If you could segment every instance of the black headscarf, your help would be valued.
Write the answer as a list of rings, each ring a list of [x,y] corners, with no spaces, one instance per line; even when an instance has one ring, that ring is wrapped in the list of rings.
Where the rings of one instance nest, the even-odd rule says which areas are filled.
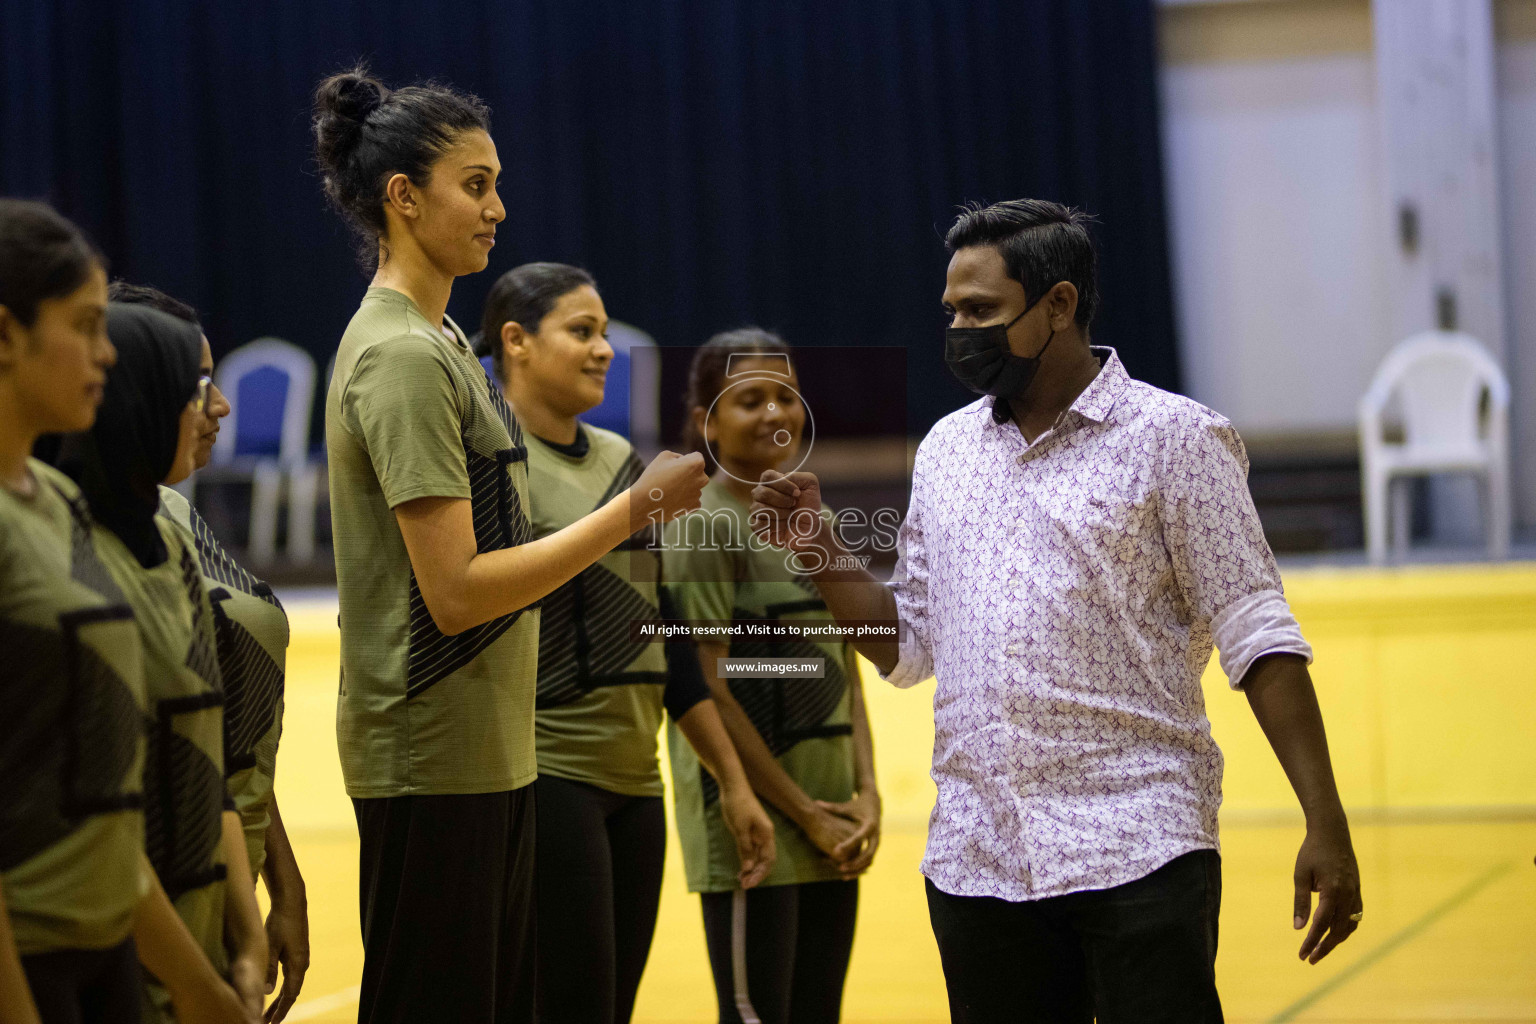
[[[195,326],[147,306],[109,303],[106,326],[118,359],[107,375],[104,397],[91,430],[65,437],[56,464],[78,483],[96,520],[118,536],[146,569],[163,563],[168,554],[154,520],[159,504],[158,486],[171,471],[178,445],[181,417],[198,386],[202,334]]]

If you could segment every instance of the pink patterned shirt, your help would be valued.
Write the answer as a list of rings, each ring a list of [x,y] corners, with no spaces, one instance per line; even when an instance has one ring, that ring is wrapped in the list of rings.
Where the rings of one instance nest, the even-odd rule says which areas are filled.
[[[1028,445],[1013,422],[994,424],[986,397],[936,423],[917,451],[910,505],[892,587],[903,628],[900,661],[886,678],[901,688],[936,674],[933,775],[938,789],[922,870],[942,892],[1021,901],[1128,883],[1188,851],[1216,847],[1223,761],[1206,718],[1200,678],[1215,645],[1235,687],[1258,656],[1279,651],[1312,657],[1283,596],[1281,580],[1246,486],[1246,451],[1229,421],[1195,402],[1129,378],[1113,349],[1094,348],[1103,365],[1099,375],[1050,429]]]

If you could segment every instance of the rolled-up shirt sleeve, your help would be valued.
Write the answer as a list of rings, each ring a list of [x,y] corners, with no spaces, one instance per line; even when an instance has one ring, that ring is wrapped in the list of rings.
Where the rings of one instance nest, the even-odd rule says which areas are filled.
[[[1208,626],[1230,685],[1238,689],[1255,660],[1267,654],[1290,653],[1312,660],[1312,649],[1303,637],[1285,598],[1278,568],[1265,538],[1247,484],[1248,461],[1244,444],[1230,422],[1213,414],[1202,421],[1180,423],[1170,432],[1161,461],[1161,510],[1165,539],[1177,584],[1194,621]]]
[[[923,530],[924,460],[920,451],[915,467],[911,498],[907,515],[898,533],[898,558],[889,586],[894,598],[899,622],[899,660],[890,672],[881,674],[885,680],[900,688],[910,687],[932,675],[933,671],[929,610],[929,570]]]

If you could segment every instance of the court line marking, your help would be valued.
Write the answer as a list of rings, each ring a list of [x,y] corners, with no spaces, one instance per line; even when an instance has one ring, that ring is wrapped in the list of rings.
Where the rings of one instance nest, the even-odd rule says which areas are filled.
[[[357,1003],[360,998],[361,986],[353,986],[310,1000],[304,1000],[294,1005],[287,1015],[284,1021],[299,1021],[311,1019],[329,1011],[343,1008]]]
[[[1397,931],[1340,972],[1322,983],[1268,1019],[1268,1024],[1282,1024],[1293,1020],[1299,1014],[1361,974],[1395,950],[1413,939],[1496,880],[1513,869],[1515,862],[1506,862],[1495,866],[1470,882],[1416,919]]]

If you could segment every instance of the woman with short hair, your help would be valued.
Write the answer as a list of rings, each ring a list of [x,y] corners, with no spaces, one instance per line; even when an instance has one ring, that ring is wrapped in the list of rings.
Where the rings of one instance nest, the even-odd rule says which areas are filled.
[[[661,559],[654,525],[646,527],[542,602],[535,724],[539,774],[537,1003],[541,1024],[629,1021],[652,941],[662,885],[666,827],[656,738],[665,714],[677,726],[721,789],[725,818],[737,848],[740,885],[749,889],[767,876],[774,861],[772,826],[752,791],[722,724],[690,643],[649,643],[637,638],[636,626],[672,615],[659,588]],[[534,536],[546,536],[570,525],[638,478],[644,464],[623,436],[581,422],[577,417],[602,403],[613,351],[606,339],[608,316],[592,276],[577,266],[535,262],[510,270],[493,285],[483,315],[482,338],[491,340],[496,379],[525,431]]]

